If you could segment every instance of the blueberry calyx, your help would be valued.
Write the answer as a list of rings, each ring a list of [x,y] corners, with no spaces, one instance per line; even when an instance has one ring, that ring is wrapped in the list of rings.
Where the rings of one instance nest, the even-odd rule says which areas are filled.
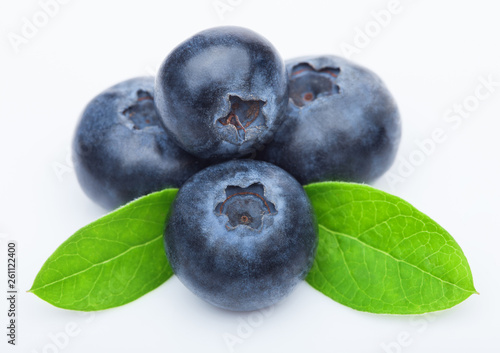
[[[257,230],[261,228],[264,215],[276,215],[277,211],[275,205],[264,196],[264,186],[258,182],[247,187],[233,186],[229,186],[225,189],[226,199],[215,207],[215,214],[218,216],[226,215],[228,219],[226,227],[229,231],[239,226],[247,226],[252,229]]]
[[[148,127],[155,126],[160,126],[159,118],[155,109],[153,98],[150,92],[143,90],[139,90],[135,93],[137,94],[137,98],[135,102],[122,111],[122,114],[127,118],[127,122],[126,126],[134,130],[142,130]]]
[[[299,107],[302,107],[321,96],[328,96],[340,92],[340,87],[336,84],[336,80],[340,72],[339,68],[328,67],[317,70],[307,63],[299,63],[293,67],[290,80],[290,97],[295,105]]]
[[[263,107],[266,103],[261,100],[244,100],[237,96],[233,96],[229,96],[230,109],[229,113],[224,117],[217,119],[219,129],[223,129],[223,137],[229,142],[238,145],[243,144],[247,139],[247,129],[252,128],[258,129],[266,127],[266,119],[263,113]]]

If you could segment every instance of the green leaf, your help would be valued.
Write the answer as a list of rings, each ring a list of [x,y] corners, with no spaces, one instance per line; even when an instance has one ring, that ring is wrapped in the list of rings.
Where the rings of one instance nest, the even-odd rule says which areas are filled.
[[[318,220],[319,234],[318,250],[314,264],[307,278],[308,283],[321,292],[340,303],[361,311],[391,314],[417,314],[450,308],[476,293],[468,263],[460,247],[450,235],[434,221],[403,200],[399,198],[365,185],[336,182],[327,182],[308,185],[305,189],[310,198]]]
[[[169,209],[178,189],[167,189],[140,198],[108,214],[96,221],[80,229],[60,246],[47,260],[37,275],[30,291],[46,301],[59,308],[86,311],[100,310],[119,306],[133,301],[164,283],[173,273],[165,254],[163,244],[163,233]]]

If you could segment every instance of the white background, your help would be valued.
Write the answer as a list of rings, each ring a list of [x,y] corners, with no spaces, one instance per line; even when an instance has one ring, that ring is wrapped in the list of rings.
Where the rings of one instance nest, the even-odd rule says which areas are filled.
[[[18,347],[6,345],[7,301],[0,298],[0,352],[220,352],[371,352],[461,352],[498,350],[500,242],[499,188],[500,114],[500,22],[494,0],[457,1],[403,0],[383,25],[376,25],[374,14],[388,8],[390,1],[259,1],[255,0],[153,1],[69,1],[44,19],[39,1],[1,1],[0,130],[0,288],[5,298],[6,240],[17,240],[19,253]],[[78,116],[89,100],[105,88],[129,77],[152,74],[170,50],[184,39],[205,28],[228,24],[246,26],[266,36],[286,58],[310,54],[348,55],[342,48],[357,48],[350,58],[380,74],[399,103],[403,121],[403,136],[397,160],[389,175],[400,177],[395,184],[383,176],[375,186],[402,197],[443,225],[460,244],[470,262],[478,294],[449,310],[429,316],[409,317],[376,315],[354,311],[331,300],[304,283],[268,315],[232,313],[216,309],[196,298],[175,278],[131,304],[90,315],[55,308],[26,291],[46,258],[72,233],[105,213],[81,192],[67,156]],[[17,46],[11,43],[14,34],[19,36],[26,19],[37,22],[39,30]],[[423,153],[417,142],[431,138],[435,129],[443,130],[447,138]],[[495,87],[476,89],[483,79],[497,82]],[[463,119],[449,112],[465,104]],[[213,4],[226,4],[226,12],[218,14]],[[224,339],[230,336],[239,338],[232,347]],[[362,41],[360,31],[370,35]]]

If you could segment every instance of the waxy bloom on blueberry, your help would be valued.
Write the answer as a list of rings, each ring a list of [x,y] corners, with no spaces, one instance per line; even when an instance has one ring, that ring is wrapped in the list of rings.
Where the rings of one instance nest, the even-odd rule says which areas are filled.
[[[251,30],[239,27],[216,27],[201,32],[188,39],[175,48],[164,61],[157,75],[156,82],[156,104],[168,133],[185,150],[199,157],[214,160],[221,160],[245,155],[253,152],[269,141],[283,120],[288,98],[287,76],[285,66],[279,54],[269,41]]]
[[[284,170],[265,162],[248,160],[235,160],[209,167],[196,174],[181,187],[174,202],[165,232],[165,245],[167,256],[174,272],[185,286],[206,301],[221,308],[240,311],[255,310],[272,305],[285,297],[307,274],[313,262],[317,241],[315,220],[309,200],[300,184]]]
[[[154,79],[149,77],[139,77],[122,82],[102,92],[89,103],[83,112],[73,140],[73,159],[77,176],[81,187],[90,198],[105,208],[112,209],[143,195],[170,187],[180,187],[185,180],[204,167],[205,163],[181,149],[166,134],[156,110],[153,97]]]
[[[400,116],[394,99],[379,77],[372,72],[347,60],[333,56],[319,56],[288,60],[286,64],[290,82],[290,98],[285,120],[272,141],[258,158],[277,165],[288,171],[303,184],[324,181],[372,182],[383,174],[392,164],[399,145],[401,133]]]

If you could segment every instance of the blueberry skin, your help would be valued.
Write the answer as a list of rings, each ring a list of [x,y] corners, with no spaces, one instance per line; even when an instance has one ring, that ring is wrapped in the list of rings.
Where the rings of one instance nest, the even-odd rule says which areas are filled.
[[[399,145],[401,134],[401,125],[398,109],[392,96],[378,76],[369,70],[342,58],[334,56],[313,56],[288,60],[286,64],[290,82],[290,97],[285,122],[275,135],[274,139],[257,158],[275,164],[286,170],[304,185],[314,182],[338,180],[365,183],[372,182],[382,175],[393,163]]]
[[[155,85],[156,104],[168,133],[185,150],[201,158],[219,161],[252,153],[271,139],[274,133],[282,122],[288,101],[288,83],[285,65],[279,54],[269,41],[258,34],[246,28],[228,26],[213,28],[200,32],[177,46],[165,59],[158,72]]]
[[[205,301],[221,308],[237,311],[251,311],[272,305],[285,297],[306,276],[312,265],[317,244],[317,231],[312,209],[309,200],[300,184],[285,171],[268,163],[250,160],[235,160],[211,166],[196,174],[181,187],[174,202],[164,236],[166,253],[174,272],[185,286]]]
[[[170,187],[178,188],[191,176],[204,167],[205,163],[187,153],[176,145],[167,135],[162,125],[153,102],[154,78],[148,77],[138,77],[120,83],[106,90],[97,96],[87,105],[82,114],[73,139],[73,160],[78,181],[88,197],[106,209],[112,209],[148,193]]]

